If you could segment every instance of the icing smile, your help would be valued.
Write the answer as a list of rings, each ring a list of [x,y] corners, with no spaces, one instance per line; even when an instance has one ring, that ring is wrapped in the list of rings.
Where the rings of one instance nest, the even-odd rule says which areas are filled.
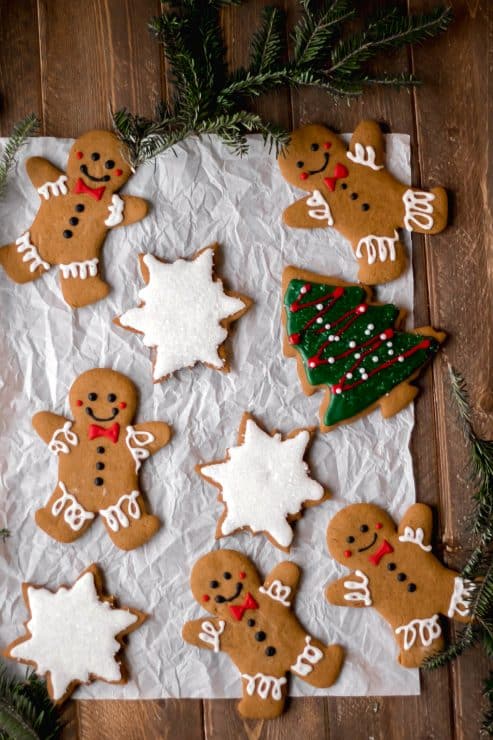
[[[219,595],[215,597],[215,601],[218,603],[222,603],[234,601],[240,594],[243,588],[243,584],[238,582],[236,587],[236,591],[235,592],[231,597],[227,598],[221,595]]]
[[[324,157],[324,164],[319,169],[313,170],[308,170],[309,174],[311,175],[319,173],[324,171],[326,168],[328,164],[329,160],[329,154],[325,152]]]
[[[119,410],[115,408],[113,409],[113,413],[111,417],[108,417],[104,418],[96,416],[93,411],[90,407],[86,407],[86,413],[91,416],[91,418],[95,420],[95,421],[104,422],[111,421],[116,418],[119,412]]]
[[[111,179],[109,175],[105,175],[99,178],[97,177],[92,176],[88,171],[87,165],[84,164],[80,166],[80,168],[81,172],[92,181],[97,182],[107,182]]]
[[[374,533],[374,536],[372,541],[368,546],[361,548],[358,549],[358,552],[363,552],[371,548],[376,543],[377,537],[377,533]]]

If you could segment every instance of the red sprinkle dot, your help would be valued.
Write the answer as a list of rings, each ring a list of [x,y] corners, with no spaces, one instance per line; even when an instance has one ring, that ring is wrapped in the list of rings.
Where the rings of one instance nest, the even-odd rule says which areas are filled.
[[[332,294],[333,297],[336,298],[340,298],[344,293],[344,288],[343,288],[340,286],[339,286],[335,288]]]
[[[344,556],[347,558],[351,557],[352,553],[350,550],[345,550],[344,552]]]
[[[202,601],[204,602],[208,602],[210,600],[210,596],[208,594],[204,594],[202,597]]]
[[[83,156],[84,156],[82,151],[77,151],[76,156],[79,160],[83,158]]]
[[[77,406],[79,407],[83,405],[83,401],[81,400],[77,400],[76,403]]]
[[[290,306],[290,310],[291,312],[295,312],[299,310],[299,305],[297,301],[294,301]]]
[[[380,529],[383,527],[382,523],[378,522],[375,525],[375,529],[379,530]]]
[[[419,349],[427,349],[429,348],[431,343],[430,340],[429,340],[426,339],[421,342],[420,343],[418,346]]]
[[[242,580],[246,578],[246,573],[242,571],[239,574],[239,578]]]
[[[326,150],[331,148],[332,144],[331,142],[325,142],[323,146]]]
[[[302,172],[300,175],[300,179],[303,180],[304,180],[308,179],[309,175],[307,172]]]
[[[118,405],[120,409],[125,409],[127,407],[127,403],[125,402],[120,402]]]
[[[123,173],[124,172],[120,169],[116,169],[115,172],[115,173],[117,176],[121,176]]]
[[[300,333],[294,333],[290,335],[289,334],[288,340],[290,344],[295,345],[299,344],[301,337]]]

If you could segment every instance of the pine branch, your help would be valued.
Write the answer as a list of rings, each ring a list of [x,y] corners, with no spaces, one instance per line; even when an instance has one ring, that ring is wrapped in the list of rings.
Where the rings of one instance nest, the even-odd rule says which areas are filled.
[[[16,156],[21,148],[26,142],[28,137],[34,135],[39,127],[39,121],[35,114],[31,114],[16,124],[8,140],[1,158],[0,159],[0,197],[4,194],[8,174],[14,164]]]
[[[6,528],[1,528],[0,531],[0,538],[4,543],[6,539],[11,536],[11,535],[10,531]]]
[[[26,675],[24,681],[8,677],[5,666],[0,664],[0,740],[54,740],[60,736],[61,726],[57,712],[48,695],[45,682],[41,680],[32,672]]]
[[[484,681],[483,694],[486,698],[488,702],[488,708],[485,712],[483,717],[482,730],[493,737],[493,671],[490,671],[489,677]]]
[[[272,7],[268,7],[264,9],[262,17],[262,26],[257,30],[252,39],[250,57],[250,73],[254,75],[264,72],[271,72],[281,65],[285,46],[283,36],[284,27],[283,23],[284,19],[283,13],[277,8]]]

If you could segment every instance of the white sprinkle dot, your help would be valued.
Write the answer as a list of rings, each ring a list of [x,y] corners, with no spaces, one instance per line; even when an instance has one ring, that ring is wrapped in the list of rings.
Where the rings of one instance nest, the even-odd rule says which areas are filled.
[[[355,353],[355,356],[354,354],[355,359],[359,359],[361,358],[361,354],[359,353]]]
[[[342,393],[342,389],[338,388],[337,388],[335,392],[337,393],[335,394],[339,394],[338,395]]]
[[[320,304],[316,304],[316,309],[320,311],[321,310],[323,309],[323,304],[319,303]]]
[[[376,361],[377,363],[379,359],[378,356],[373,356],[372,359],[372,361],[376,363]]]
[[[330,323],[326,323],[328,324],[325,324],[325,329],[328,330],[332,327],[331,326]]]
[[[388,350],[388,355],[391,356],[395,353],[394,352],[393,350]]]
[[[310,368],[314,368],[316,367],[316,363],[312,361],[308,363],[308,364]]]
[[[404,362],[405,359],[404,356],[400,355],[398,358],[399,363],[400,362]]]
[[[364,334],[368,336],[370,335],[370,331],[368,329],[364,331]]]
[[[319,324],[323,323],[323,321],[322,317],[318,317],[316,320],[316,323]]]
[[[375,328],[374,325],[375,324],[371,324],[371,323],[367,325],[367,327],[369,330],[373,330]]]
[[[368,379],[368,375],[366,373],[362,375],[362,380],[366,380]]]
[[[386,334],[382,333],[379,338],[382,340],[385,340],[386,338]]]
[[[333,342],[334,340],[334,335],[329,335],[328,340],[329,342]]]
[[[328,360],[329,364],[334,364],[335,361],[334,357],[329,357]]]
[[[346,377],[347,379],[351,379],[353,378],[353,374],[351,372],[347,372],[349,373],[346,373]]]
[[[356,342],[354,341],[350,341],[349,343],[349,347],[352,348],[356,347]]]
[[[336,342],[339,342],[340,340],[340,336],[336,335],[335,336],[334,338]]]
[[[387,347],[392,347],[393,345],[392,341],[388,341],[386,344]]]
[[[365,372],[365,368],[361,367],[363,368],[359,368],[360,375],[361,373],[362,375],[365,374],[366,370]]]
[[[304,286],[300,289],[300,293],[305,294],[307,292],[307,288]]]

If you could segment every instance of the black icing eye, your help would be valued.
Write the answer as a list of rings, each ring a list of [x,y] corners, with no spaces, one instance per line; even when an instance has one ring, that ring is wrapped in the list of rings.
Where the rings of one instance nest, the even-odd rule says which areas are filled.
[[[349,543],[353,543],[355,540],[354,536],[349,536],[346,538],[346,542]]]
[[[296,167],[301,168],[304,166],[304,162],[303,161],[299,161],[296,163]]]
[[[276,649],[272,646],[268,646],[265,650],[265,654],[269,657],[271,657],[275,655],[276,653]]]
[[[93,152],[91,155],[91,159],[94,161],[98,161],[100,158],[100,154],[97,152]]]
[[[368,532],[369,526],[365,524],[364,524],[360,526],[360,530],[363,534],[364,533]]]
[[[104,167],[107,169],[113,169],[115,165],[115,162],[112,160],[108,160],[104,163]]]
[[[319,144],[315,143],[312,143],[310,148],[311,148],[312,151],[317,151],[319,148]]]
[[[230,572],[226,572],[224,573],[223,574],[223,578],[226,580],[230,580],[232,576]]]
[[[98,393],[92,392],[88,394],[88,397],[89,401],[96,401],[98,397],[97,394]]]
[[[212,580],[210,583],[210,588],[215,589],[219,587],[219,582],[216,580]]]
[[[107,397],[107,401],[111,403],[116,401],[117,396],[113,393],[109,393]]]

